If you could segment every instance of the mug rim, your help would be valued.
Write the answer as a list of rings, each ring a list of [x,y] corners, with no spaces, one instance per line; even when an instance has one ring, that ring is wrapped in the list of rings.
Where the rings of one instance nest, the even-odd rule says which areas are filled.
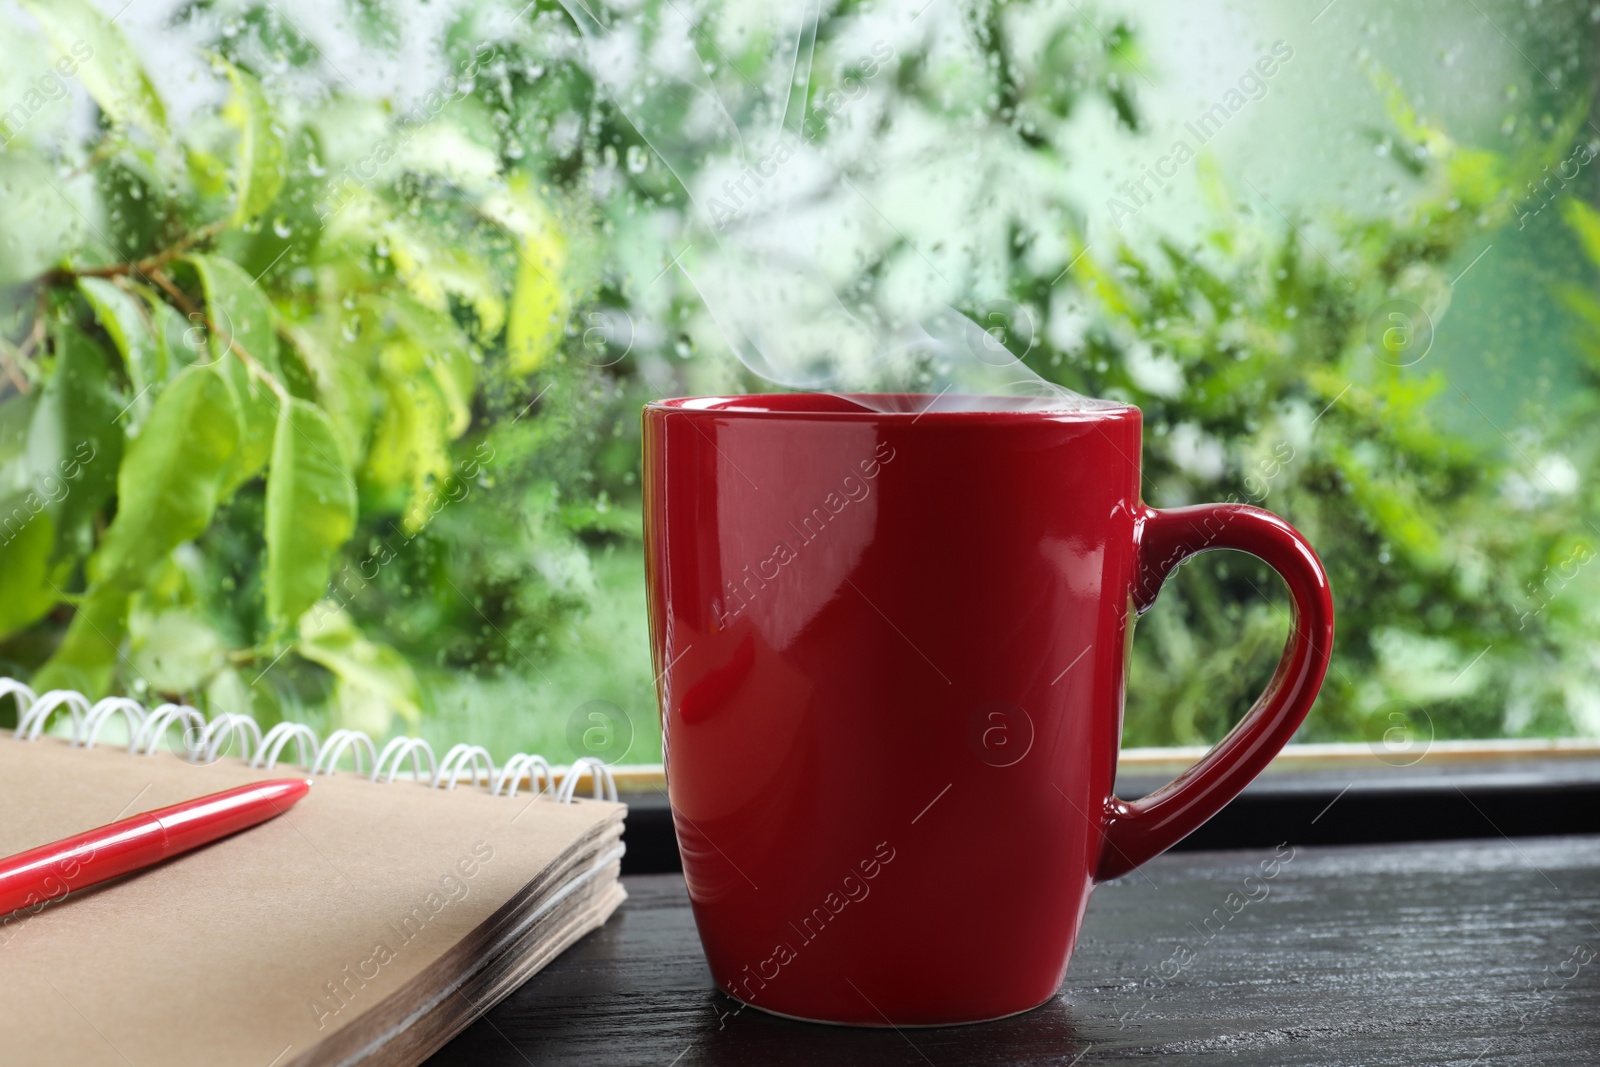
[[[815,419],[848,421],[1021,423],[1139,420],[1141,412],[1135,405],[1109,400],[1092,400],[1093,406],[1081,408],[1004,409],[995,407],[966,410],[918,410],[911,405],[916,402],[930,403],[949,393],[876,393],[776,392],[772,393],[689,396],[655,399],[644,404],[644,411],[748,419]],[[850,407],[856,397],[885,399],[912,410],[880,410],[862,406]],[[970,399],[1015,403],[1027,403],[1033,398],[972,395]],[[969,398],[969,394],[953,394],[961,398]]]

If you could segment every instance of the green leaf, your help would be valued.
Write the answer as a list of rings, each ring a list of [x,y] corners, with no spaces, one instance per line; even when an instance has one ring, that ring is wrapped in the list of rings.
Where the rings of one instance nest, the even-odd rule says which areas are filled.
[[[0,235],[4,235],[4,254],[0,256],[0,287],[29,281],[56,264],[94,234],[79,211],[78,200],[63,200],[74,192],[73,186],[62,189],[53,167],[31,153],[10,144],[0,155],[0,205]]]
[[[0,401],[0,497],[7,497],[27,490],[31,485],[27,456],[28,437],[38,397],[37,393],[13,394]]]
[[[1562,211],[1569,226],[1578,237],[1582,246],[1593,264],[1600,267],[1600,211],[1581,201],[1574,198],[1570,198],[1562,204]]]
[[[207,202],[221,201],[230,196],[230,179],[226,162],[210,151],[193,144],[185,144],[184,149],[186,168],[192,187]]]
[[[525,375],[538,370],[558,346],[563,333],[567,309],[565,293],[559,284],[559,268],[552,266],[560,258],[540,247],[538,241],[523,245],[519,258],[507,336],[507,350],[511,372]]]
[[[192,324],[154,292],[142,292],[145,304],[151,314],[153,325],[153,337],[160,350],[166,378],[170,379],[187,366],[211,361],[204,328],[197,322]]]
[[[75,75],[102,110],[116,124],[133,124],[153,134],[166,133],[165,108],[139,61],[134,50],[121,31],[88,0],[21,0],[23,6],[37,19],[71,69],[62,72],[69,77]]]
[[[433,382],[420,375],[422,355],[413,343],[403,342],[386,345],[381,355],[378,386],[382,401],[362,477],[367,486],[385,494],[405,493],[403,525],[407,533],[414,534],[426,525],[451,469],[448,447],[449,412]]]
[[[93,583],[137,588],[154,567],[180,544],[198,537],[207,528],[220,496],[222,474],[239,446],[240,417],[230,388],[214,368],[192,366],[176,377],[160,395],[140,436],[129,447],[118,476],[118,511],[89,567]]]
[[[375,738],[382,738],[389,733],[395,713],[384,692],[373,688],[356,679],[336,677],[331,709],[333,724],[339,728],[360,730]]]
[[[441,348],[432,351],[425,358],[425,362],[449,414],[448,434],[452,440],[464,434],[471,424],[471,406],[476,380],[476,370],[468,355],[459,349]]]
[[[213,717],[227,713],[250,715],[262,721],[257,715],[250,687],[234,667],[225,667],[214,676],[206,687],[206,707]],[[266,728],[264,720],[261,725]]]
[[[255,76],[223,60],[218,60],[226,72],[233,93],[223,110],[223,117],[239,133],[232,170],[236,204],[232,219],[234,226],[242,225],[258,217],[270,207],[282,187],[285,178],[284,149],[273,110]]]
[[[55,545],[55,527],[51,516],[42,508],[35,510],[30,505],[38,502],[38,497],[31,500],[21,496],[11,496],[0,502],[0,640],[27,628],[51,610],[61,598],[54,582],[67,579],[63,572],[52,575],[51,558]],[[58,567],[61,572],[71,568],[69,562]]]
[[[105,355],[99,345],[76,327],[62,322],[54,328],[55,369],[41,393],[29,424],[27,450],[30,488],[46,499],[57,533],[56,557],[87,555],[93,546],[92,521],[112,492],[123,450],[122,433],[116,421],[121,406],[109,388]]]
[[[637,507],[623,506],[603,500],[595,501],[581,501],[564,504],[559,507],[559,515],[562,525],[576,533],[599,533],[618,534],[637,540],[643,540],[643,520],[641,510]]]
[[[220,499],[226,499],[240,486],[261,472],[270,457],[280,406],[273,388],[245,364],[233,346],[243,349],[265,372],[280,377],[274,317],[270,302],[245,270],[224,256],[198,255],[189,258],[199,277],[214,330],[210,337],[211,352],[232,392],[240,416],[242,433],[237,449],[221,480]]]
[[[58,688],[76,689],[94,698],[105,695],[126,634],[130,594],[123,586],[109,585],[92,590],[81,601],[61,643],[48,662],[29,681],[36,691]]]
[[[55,545],[55,525],[46,499],[34,488],[28,453],[28,436],[39,394],[15,394],[0,402],[0,640],[27,627],[47,613],[60,598],[51,584],[50,562]]]
[[[492,111],[474,96],[452,99],[427,123],[416,129],[395,154],[398,169],[418,175],[441,178],[468,200],[480,200],[503,186],[502,170],[499,150],[500,132]],[[463,60],[467,63],[476,64],[475,60]]]
[[[269,300],[243,268],[226,257],[214,255],[195,255],[186,258],[197,272],[205,298],[206,311],[215,329],[210,338],[213,359],[220,361],[231,349],[230,340],[270,373],[279,374],[273,311]]]
[[[485,204],[485,212],[518,237],[518,263],[507,330],[507,353],[511,372],[525,375],[540,368],[561,341],[568,309],[567,295],[561,283],[567,260],[566,241],[524,180],[518,179],[500,196]]]
[[[146,305],[107,280],[98,278],[81,278],[78,283],[79,290],[89,302],[97,320],[110,337],[123,361],[134,395],[123,421],[129,433],[136,433],[153,404],[155,392],[167,377],[167,346],[154,330],[154,319]]]
[[[360,465],[366,455],[373,416],[373,390],[368,375],[368,346],[343,343],[337,338],[337,325],[322,316],[308,321],[286,325],[285,331],[311,376],[320,405],[333,421],[353,468]]]
[[[238,487],[249,481],[265,469],[272,450],[280,406],[278,397],[267,383],[240,360],[236,354],[229,353],[217,367],[227,385],[239,414],[241,434],[237,449],[225,469],[220,481],[219,500],[228,499]]]
[[[212,677],[223,663],[225,648],[221,635],[201,617],[191,611],[170,610],[152,614],[145,611],[133,611],[130,621],[129,659],[136,672],[155,689],[164,692],[184,692],[196,689]]]
[[[478,319],[477,332],[482,338],[494,338],[505,324],[505,298],[487,256],[476,254],[458,241],[449,242],[407,222],[403,216],[389,222],[380,230],[381,238],[387,242],[397,276],[419,303],[437,312],[449,314],[448,296],[453,294],[472,307]]]
[[[392,365],[397,360],[405,364],[407,375],[426,369],[449,413],[448,436],[453,439],[466,432],[471,420],[471,403],[476,383],[476,368],[472,361],[472,345],[448,313],[434,310],[404,296],[391,294],[372,301],[382,323],[393,326],[411,342],[398,342],[404,349],[404,356],[391,352],[387,358]]]
[[[334,555],[355,531],[356,497],[349,467],[331,420],[315,404],[294,398],[283,406],[278,421],[266,491],[265,533],[267,560],[264,582],[268,620],[286,630],[325,593]]]
[[[342,711],[352,713],[359,711],[362,721],[358,725],[380,736],[387,728],[387,721],[377,724],[375,710],[382,707],[414,724],[420,718],[420,697],[416,678],[403,657],[393,648],[369,640],[361,634],[348,614],[330,601],[321,601],[299,619],[299,638],[294,647],[299,656],[325,667],[335,675],[340,691],[335,698]]]

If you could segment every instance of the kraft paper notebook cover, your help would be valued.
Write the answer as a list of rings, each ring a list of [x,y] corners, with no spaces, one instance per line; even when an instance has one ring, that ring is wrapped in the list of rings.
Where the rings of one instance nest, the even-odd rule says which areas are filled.
[[[336,732],[314,757],[315,739],[279,728],[256,744],[254,727],[234,720],[206,724],[193,709],[144,711],[32,693],[0,683],[18,697],[19,729],[0,733],[0,855],[9,855],[132,814],[263,778],[310,776],[316,785],[300,804],[266,823],[145,870],[0,919],[0,1063],[284,1067],[310,1064],[416,1064],[583,934],[603,923],[624,897],[618,878],[623,805],[574,797],[575,771],[557,785],[536,756],[495,771],[481,749],[452,751],[429,789],[431,753],[416,753],[421,779],[382,781],[402,763],[392,743],[376,782],[346,767],[333,775],[301,769],[288,758],[267,769],[213,751],[247,736],[257,764],[275,747],[290,757],[307,741],[306,763],[320,765],[353,743],[373,754],[366,739]],[[147,755],[106,743],[113,720],[130,720],[134,745],[161,749]],[[70,722],[76,739],[38,735],[45,719]],[[531,765],[542,791],[505,795]],[[599,787],[608,775],[598,764],[580,771]],[[186,739],[199,762],[165,749]],[[31,713],[53,699],[48,717]]]

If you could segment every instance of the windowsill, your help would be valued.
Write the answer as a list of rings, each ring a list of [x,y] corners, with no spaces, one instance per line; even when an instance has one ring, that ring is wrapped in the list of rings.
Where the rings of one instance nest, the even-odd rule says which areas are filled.
[[[1338,778],[1357,771],[1362,777],[1373,774],[1395,783],[1434,779],[1441,775],[1518,773],[1543,777],[1576,774],[1590,780],[1600,766],[1600,739],[1520,739],[1512,740],[1437,740],[1420,750],[1385,751],[1382,745],[1361,743],[1292,744],[1277,756],[1251,788],[1260,789],[1290,774],[1297,783],[1280,783],[1291,788],[1304,781]],[[1130,795],[1146,794],[1194,764],[1209,750],[1205,745],[1123,749],[1118,760],[1118,782],[1136,782],[1144,788]],[[623,764],[612,768],[619,791],[636,797],[665,791],[665,774],[663,764]]]
[[[1177,847],[1176,851],[1272,847],[1278,844],[1360,844],[1600,833],[1600,741],[1564,739],[1548,741],[1437,741],[1418,757],[1376,752],[1366,744],[1292,745],[1231,803]],[[666,872],[681,869],[660,765],[613,768],[622,798],[630,804],[624,873]],[[1135,800],[1161,787],[1205,753],[1197,748],[1127,749],[1119,761],[1117,794]]]

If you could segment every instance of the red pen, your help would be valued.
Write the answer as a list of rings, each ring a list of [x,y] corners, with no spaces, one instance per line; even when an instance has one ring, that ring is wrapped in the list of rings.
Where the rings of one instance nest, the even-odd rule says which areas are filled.
[[[24,907],[36,907],[82,888],[134,871],[258,824],[286,810],[309,792],[311,782],[304,779],[282,779],[254,783],[140,814],[0,860],[0,917]]]

